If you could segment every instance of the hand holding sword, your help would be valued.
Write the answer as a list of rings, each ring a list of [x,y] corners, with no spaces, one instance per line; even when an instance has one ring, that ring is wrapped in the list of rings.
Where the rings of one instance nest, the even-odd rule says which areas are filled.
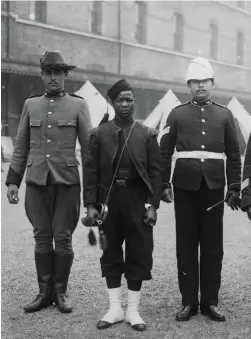
[[[225,199],[224,199],[213,205],[207,208],[207,211],[209,211],[222,203],[226,202],[229,207],[233,210],[240,208],[241,205],[240,192],[233,189],[231,189],[231,186],[239,184],[240,183],[234,183],[229,186],[229,189],[226,195]]]

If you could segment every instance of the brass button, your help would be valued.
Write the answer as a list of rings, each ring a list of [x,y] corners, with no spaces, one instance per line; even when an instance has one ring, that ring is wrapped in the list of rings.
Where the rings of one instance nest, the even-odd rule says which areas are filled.
[[[202,135],[205,135],[206,134],[205,131],[202,131]]]
[[[205,123],[205,119],[200,120],[204,123]]]
[[[48,124],[48,128],[51,128],[53,126],[49,125]]]
[[[201,162],[204,162],[206,160],[202,159],[201,158]]]
[[[52,141],[49,139],[46,141],[49,143]]]
[[[202,108],[201,107],[201,111],[204,111],[206,109]]]
[[[50,102],[54,102],[53,98],[52,100],[51,98]]]
[[[205,149],[205,146],[203,145],[200,146],[202,147],[200,148]]]

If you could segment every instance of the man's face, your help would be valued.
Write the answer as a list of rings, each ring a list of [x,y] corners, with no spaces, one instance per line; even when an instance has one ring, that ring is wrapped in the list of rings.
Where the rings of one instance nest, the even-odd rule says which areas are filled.
[[[119,94],[113,102],[113,105],[116,115],[124,119],[131,117],[134,111],[135,103],[135,98],[134,94],[131,90],[127,90],[119,93]]]
[[[58,70],[51,70],[43,69],[41,74],[45,87],[45,91],[48,92],[58,92],[64,90],[64,84],[65,78],[67,74],[62,69]]]
[[[190,91],[193,97],[199,101],[204,101],[208,100],[211,96],[211,93],[214,87],[214,83],[212,79],[207,79],[203,80],[190,80],[188,84],[189,91]]]

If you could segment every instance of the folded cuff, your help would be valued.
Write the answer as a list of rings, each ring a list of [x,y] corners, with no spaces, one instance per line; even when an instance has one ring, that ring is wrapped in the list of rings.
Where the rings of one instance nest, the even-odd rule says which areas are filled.
[[[22,181],[22,177],[19,173],[15,172],[11,166],[10,165],[6,180],[5,184],[7,185],[5,186],[9,186],[11,184],[17,185],[19,188]]]

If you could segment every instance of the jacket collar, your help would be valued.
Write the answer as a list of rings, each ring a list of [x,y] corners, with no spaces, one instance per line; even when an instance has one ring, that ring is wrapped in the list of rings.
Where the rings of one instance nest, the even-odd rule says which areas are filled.
[[[201,107],[210,106],[212,104],[212,100],[210,99],[204,102],[198,102],[197,100],[193,99],[192,98],[191,103],[195,106]]]
[[[62,91],[54,93],[45,92],[44,95],[46,98],[61,97],[65,96],[65,91]]]

